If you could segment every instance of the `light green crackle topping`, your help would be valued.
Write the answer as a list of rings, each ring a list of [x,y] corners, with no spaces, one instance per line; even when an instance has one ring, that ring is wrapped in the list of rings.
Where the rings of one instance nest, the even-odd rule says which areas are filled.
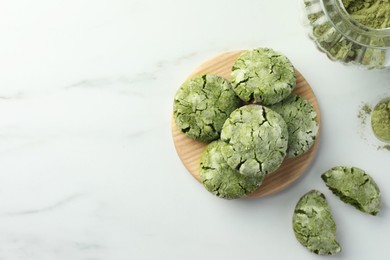
[[[380,190],[372,178],[361,169],[353,167],[335,167],[324,173],[321,177],[330,190],[343,201],[353,206],[361,211],[373,215],[377,215],[380,210],[381,199],[380,198]]]
[[[282,117],[277,113],[268,108],[258,105],[247,105],[232,112],[230,116],[226,121],[221,132],[221,139],[229,145],[222,148],[223,155],[229,166],[238,171],[242,174],[250,176],[261,176],[275,171],[281,164],[285,157],[288,143],[288,135],[287,126]]]
[[[231,80],[233,85],[233,89],[236,93],[243,101],[248,102],[261,103],[265,105],[274,104],[289,96],[296,84],[295,70],[292,64],[285,56],[269,48],[259,48],[244,52],[237,60],[233,66],[231,76]]]
[[[281,115],[286,123],[288,128],[289,137],[288,142],[287,157],[289,158],[296,157],[305,153],[312,147],[317,135],[319,127],[316,120],[317,114],[314,108],[309,101],[295,94],[291,94],[289,97],[281,102],[269,107],[270,108]]]
[[[390,99],[385,99],[377,104],[372,112],[371,117],[371,122],[372,128],[374,133],[377,138],[383,141],[390,141]]]
[[[255,191],[262,183],[264,176],[254,177],[245,176],[230,167],[222,156],[221,150],[226,144],[219,140],[210,143],[202,154],[200,164],[200,175],[202,183],[208,191],[219,197],[227,199],[235,199],[243,197],[247,194]]]
[[[341,251],[341,248],[336,239],[336,225],[331,214],[330,209],[324,195],[320,192],[316,190],[312,190],[300,198],[295,208],[293,216],[293,229],[296,237],[299,242],[310,251],[319,255],[332,255]]]
[[[208,142],[219,138],[220,132],[225,121],[233,110],[240,106],[240,100],[231,88],[231,84],[225,79],[214,75],[202,75],[186,81],[178,90],[174,99],[174,109],[173,109],[176,126],[184,133],[188,136],[199,141]]]
[[[342,0],[345,8],[352,18],[362,24],[368,27],[376,29],[386,28],[390,27],[390,0]]]

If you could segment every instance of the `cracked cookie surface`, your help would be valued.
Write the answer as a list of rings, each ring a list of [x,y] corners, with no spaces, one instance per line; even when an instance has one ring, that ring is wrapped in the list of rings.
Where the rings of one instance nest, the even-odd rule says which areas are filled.
[[[221,138],[227,145],[222,148],[222,153],[229,166],[238,171],[243,175],[254,176],[261,176],[272,172],[279,168],[285,157],[288,143],[288,135],[287,126],[283,119],[279,114],[268,108],[258,105],[248,105],[237,109],[231,113],[223,126],[221,134]]]
[[[293,229],[296,237],[299,242],[310,251],[319,255],[332,255],[341,251],[341,248],[336,239],[336,225],[331,214],[330,209],[324,195],[320,192],[316,190],[312,190],[301,197],[295,208],[293,216]]]
[[[253,192],[261,185],[264,176],[254,177],[244,176],[229,166],[224,159],[221,152],[223,146],[227,145],[223,142],[219,140],[210,143],[202,154],[200,164],[200,172],[201,182],[208,191],[219,197],[227,199],[235,199],[243,197],[247,194]]]
[[[225,121],[233,110],[239,107],[241,101],[235,94],[230,83],[224,78],[213,75],[198,76],[186,81],[179,89],[175,95],[173,112],[176,125],[181,131],[191,138],[204,142],[209,142],[219,138],[220,132]]]
[[[299,156],[307,152],[311,148],[315,141],[319,127],[316,118],[317,118],[317,114],[311,103],[302,97],[291,93],[289,97],[278,103],[269,107],[281,115],[287,124],[289,136],[287,152],[287,157],[291,158]]]
[[[339,166],[333,168],[321,175],[321,177],[324,181],[327,187],[344,202],[349,204],[361,211],[372,215],[376,215],[379,213],[381,204],[380,191],[377,185],[373,179],[361,169],[354,167],[345,167]]]
[[[279,102],[291,94],[292,91],[296,84],[295,70],[289,59],[280,53],[268,48],[259,48],[244,52],[237,60],[233,66],[231,76],[231,81],[233,85],[233,89],[236,93],[243,101],[253,103],[260,103],[266,105],[271,105]]]

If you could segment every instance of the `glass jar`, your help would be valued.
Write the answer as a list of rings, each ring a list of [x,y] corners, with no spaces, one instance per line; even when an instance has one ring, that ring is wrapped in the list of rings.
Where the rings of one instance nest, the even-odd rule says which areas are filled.
[[[342,0],[303,0],[305,12],[305,17],[306,23],[310,29],[309,35],[321,51],[327,54],[330,59],[341,62],[345,64],[352,64],[371,69],[377,69],[390,68],[390,28],[380,29],[375,29],[364,26],[353,19],[348,13],[344,7]]]

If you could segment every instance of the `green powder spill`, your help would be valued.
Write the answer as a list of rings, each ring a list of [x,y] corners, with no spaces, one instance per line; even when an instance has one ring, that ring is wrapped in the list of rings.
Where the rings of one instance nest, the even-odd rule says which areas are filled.
[[[376,29],[390,28],[390,0],[342,0],[345,8],[352,18],[362,24],[368,27]]]
[[[364,126],[366,125],[366,121],[370,114],[371,114],[372,110],[372,109],[369,104],[366,103],[362,105],[358,113],[358,115],[357,117],[361,120],[361,124]]]
[[[372,129],[373,129],[375,135],[379,140],[387,142],[390,142],[390,98],[387,98],[378,103],[375,107],[372,113],[371,120]]]

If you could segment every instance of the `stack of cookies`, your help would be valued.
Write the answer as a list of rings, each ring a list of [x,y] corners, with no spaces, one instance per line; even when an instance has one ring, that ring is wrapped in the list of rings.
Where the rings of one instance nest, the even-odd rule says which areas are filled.
[[[200,164],[200,173],[201,181],[207,190],[219,197],[227,199],[234,199],[244,197],[248,194],[253,192],[261,185],[264,178],[277,170],[285,159],[297,157],[307,152],[314,143],[319,128],[314,107],[302,97],[291,93],[296,85],[295,70],[290,61],[280,53],[268,48],[260,48],[243,52],[233,65],[230,81],[215,75],[208,74],[197,76],[185,82],[177,92],[174,101],[174,118],[177,128],[191,138],[202,142],[209,143],[201,157]]]

